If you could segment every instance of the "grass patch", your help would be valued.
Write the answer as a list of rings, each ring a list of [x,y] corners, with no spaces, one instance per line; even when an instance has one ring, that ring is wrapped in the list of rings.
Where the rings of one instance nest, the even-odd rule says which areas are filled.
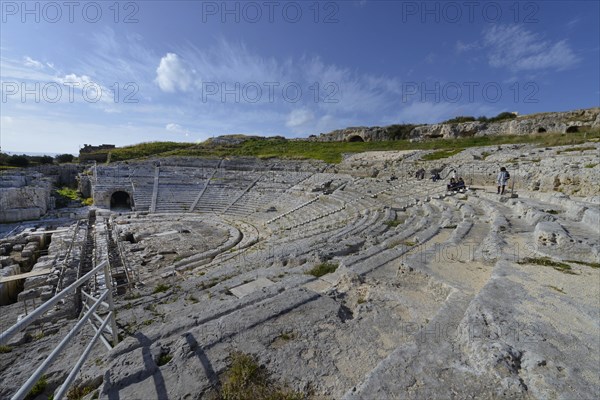
[[[420,159],[426,161],[430,161],[437,160],[447,158],[457,154],[464,150],[465,149],[459,148],[457,149],[451,149],[435,151],[435,152],[423,155]]]
[[[47,386],[47,380],[45,375],[43,375],[36,383],[28,394],[24,399],[29,400],[33,399],[44,392]]]
[[[400,221],[396,220],[389,220],[391,221],[386,221],[385,224],[389,227],[396,227],[400,225],[401,223]]]
[[[530,258],[528,257],[517,263],[522,264],[531,264],[550,267],[554,268],[556,270],[564,273],[576,275],[576,273],[572,270],[571,266],[565,263],[561,262],[555,261],[547,257],[535,258]]]
[[[83,206],[92,206],[94,202],[93,199],[94,198],[89,197],[84,199],[83,198],[82,202],[81,202]]]
[[[551,209],[549,210],[544,210],[545,212],[549,214],[556,215],[562,212],[563,211]]]
[[[295,335],[292,333],[283,333],[279,336],[279,340],[280,339],[287,341],[291,340],[295,338]]]
[[[0,354],[10,353],[12,351],[12,347],[5,345],[0,345]]]
[[[374,142],[317,142],[298,140],[288,140],[279,138],[257,139],[250,139],[236,145],[218,145],[208,142],[198,143],[185,143],[163,142],[145,143],[116,149],[111,151],[111,162],[154,156],[166,157],[173,156],[218,158],[233,156],[243,156],[265,158],[275,157],[285,159],[313,159],[322,160],[329,163],[339,163],[345,154],[358,153],[368,151],[413,150],[452,150],[458,152],[463,149],[473,147],[514,144],[523,144],[532,143],[544,147],[572,145],[579,145],[595,139],[600,138],[600,129],[584,132],[579,132],[567,134],[555,133],[547,133],[527,135],[511,135],[483,136],[446,139],[433,139],[414,142],[407,140],[397,140]],[[445,158],[451,156],[450,152],[446,152]]]
[[[169,285],[160,283],[160,284],[157,285],[153,291],[153,294],[164,292],[165,292],[171,288],[171,286]]]
[[[68,390],[67,395],[67,399],[70,400],[78,400],[82,399],[87,395],[91,393],[95,390],[95,388],[88,386],[82,386],[84,387],[77,386],[73,386]]]
[[[157,364],[159,367],[164,365],[168,363],[168,362],[172,360],[173,356],[167,353],[168,354],[161,354],[159,358],[158,359]]]
[[[304,394],[293,391],[275,382],[271,379],[267,370],[258,365],[257,361],[253,356],[239,352],[236,352],[231,355],[231,365],[224,375],[218,399],[223,400],[301,400],[305,398]]]
[[[484,160],[491,155],[491,153],[486,151],[485,151],[481,153],[481,159]]]
[[[186,300],[187,300],[194,304],[199,302],[199,301],[195,296],[191,295],[186,298]]]
[[[559,154],[567,152],[576,152],[590,150],[596,150],[596,147],[594,146],[581,146],[579,147],[574,147],[557,151],[557,154]]]
[[[183,150],[194,146],[194,143],[164,142],[147,142],[129,146],[123,147],[112,150],[109,153],[111,162],[142,158],[158,154],[180,150]]]
[[[411,241],[404,241],[403,243],[405,246],[412,247],[416,245],[418,243]]]
[[[337,264],[329,263],[322,263],[320,264],[313,267],[313,268],[306,272],[306,274],[312,275],[316,277],[320,277],[333,272],[337,269],[338,265]]]
[[[593,168],[599,164],[595,163],[591,163],[590,164],[586,164],[585,163],[584,168]]]
[[[566,294],[563,289],[557,287],[552,285],[549,286],[549,287],[554,290],[562,294]]]
[[[566,262],[571,263],[579,264],[588,266],[592,268],[596,269],[600,268],[600,263],[590,262],[581,261],[575,260],[566,260]]]

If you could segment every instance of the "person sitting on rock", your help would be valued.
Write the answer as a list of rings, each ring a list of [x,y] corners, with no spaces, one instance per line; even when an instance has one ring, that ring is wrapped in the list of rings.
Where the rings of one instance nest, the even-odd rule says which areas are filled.
[[[456,183],[455,188],[458,190],[465,189],[466,187],[465,183],[462,177],[459,177]]]
[[[454,190],[455,190],[457,182],[456,182],[455,178],[451,178],[449,184],[447,186],[447,190],[451,191]]]

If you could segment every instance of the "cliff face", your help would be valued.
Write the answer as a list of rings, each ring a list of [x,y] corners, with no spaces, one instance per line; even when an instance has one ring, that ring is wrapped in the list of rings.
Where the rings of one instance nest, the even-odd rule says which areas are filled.
[[[564,112],[554,112],[519,116],[514,119],[497,122],[481,122],[477,121],[461,123],[448,123],[425,125],[418,126],[412,129],[409,136],[413,140],[418,140],[434,138],[449,138],[491,135],[522,135],[547,132],[566,133],[576,132],[583,127],[589,127],[593,128],[600,127],[600,108],[587,109]],[[316,140],[321,141],[378,141],[394,139],[390,133],[391,127],[361,127],[343,129],[320,135]]]

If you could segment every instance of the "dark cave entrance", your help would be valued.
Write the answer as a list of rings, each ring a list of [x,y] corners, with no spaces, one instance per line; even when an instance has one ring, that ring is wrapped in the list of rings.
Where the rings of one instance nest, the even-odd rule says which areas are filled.
[[[575,133],[579,132],[579,128],[576,126],[571,126],[566,129],[566,133]]]
[[[110,202],[110,206],[111,210],[126,211],[131,211],[133,204],[132,200],[130,196],[127,192],[121,191],[115,191],[111,196]]]
[[[351,136],[348,140],[348,142],[364,142],[363,138],[361,136],[355,135],[356,136]]]

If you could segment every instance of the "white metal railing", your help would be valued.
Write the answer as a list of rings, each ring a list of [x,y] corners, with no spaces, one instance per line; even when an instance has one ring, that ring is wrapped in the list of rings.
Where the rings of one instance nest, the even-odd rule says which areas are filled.
[[[102,292],[96,297],[86,292],[82,288],[81,293],[85,296],[83,315],[74,326],[13,396],[12,400],[23,400],[66,346],[86,323],[91,323],[94,329],[95,334],[69,374],[54,396],[54,400],[59,400],[63,398],[89,354],[95,343],[100,339],[108,349],[112,348],[107,339],[102,334],[106,332],[111,335],[113,347],[118,343],[118,334],[114,312],[114,307],[112,295],[112,285],[108,261],[103,261],[75,282],[41,305],[31,313],[5,331],[0,334],[0,344],[6,344],[10,339],[30,325],[68,295],[75,293],[77,289],[93,278],[97,274],[103,269],[104,273],[106,286]],[[109,311],[103,318],[97,314],[98,307],[104,307]],[[92,321],[92,317],[101,324],[97,329]]]

